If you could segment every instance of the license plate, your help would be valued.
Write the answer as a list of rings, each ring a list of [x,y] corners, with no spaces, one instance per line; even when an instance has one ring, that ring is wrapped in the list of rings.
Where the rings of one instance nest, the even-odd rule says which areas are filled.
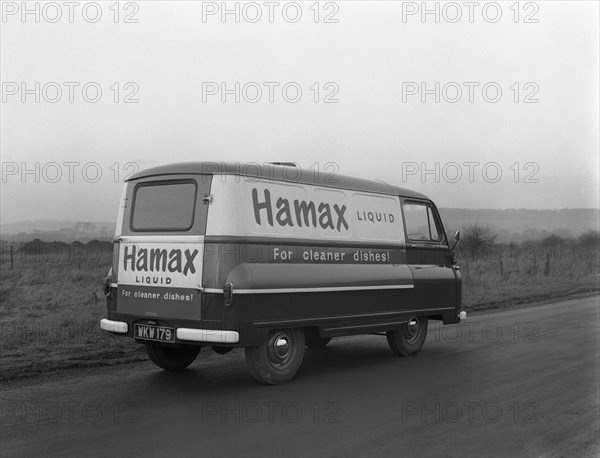
[[[170,327],[157,326],[149,325],[144,325],[136,324],[134,327],[134,338],[140,339],[164,342],[174,342],[175,336],[174,329]]]

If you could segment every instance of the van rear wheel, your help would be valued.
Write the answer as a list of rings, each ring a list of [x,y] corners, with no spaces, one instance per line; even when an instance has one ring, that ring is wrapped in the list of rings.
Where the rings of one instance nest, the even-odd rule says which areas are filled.
[[[146,351],[151,361],[157,366],[163,369],[171,371],[176,371],[184,369],[194,362],[202,347],[174,348],[154,343],[145,343]]]
[[[258,346],[245,348],[245,355],[249,370],[253,377],[258,381],[265,384],[276,385],[285,383],[292,379],[300,367],[304,356],[305,346],[305,338],[303,329],[282,329],[270,331],[267,336]]]
[[[428,321],[427,317],[411,317],[408,322],[399,329],[394,331],[388,331],[386,334],[388,345],[393,352],[400,356],[410,356],[416,354],[422,347],[426,338],[428,326]]]

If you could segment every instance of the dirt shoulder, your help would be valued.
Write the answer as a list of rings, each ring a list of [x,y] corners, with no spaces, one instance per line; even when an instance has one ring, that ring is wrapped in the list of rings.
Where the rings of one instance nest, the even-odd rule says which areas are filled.
[[[560,301],[567,299],[597,295],[600,291],[600,276],[590,276],[585,278],[573,280],[566,280],[562,282],[553,284],[528,285],[516,290],[501,291],[503,290],[491,291],[487,295],[480,294],[474,298],[467,293],[464,298],[463,307],[467,312],[485,312],[493,310],[500,310],[531,306]]]

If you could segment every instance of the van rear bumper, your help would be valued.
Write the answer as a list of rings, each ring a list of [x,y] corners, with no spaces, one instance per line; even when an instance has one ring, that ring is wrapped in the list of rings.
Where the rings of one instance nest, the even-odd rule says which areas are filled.
[[[201,329],[193,328],[176,328],[176,335],[178,340],[183,341],[201,342],[227,344],[234,344],[239,342],[239,334],[237,331],[227,330]],[[122,334],[127,334],[129,330],[129,326],[127,322],[103,319],[100,322],[101,329],[110,332]]]
[[[126,334],[128,331],[128,324],[124,322],[111,320],[107,319],[102,319],[100,322],[101,329],[107,331],[117,333]]]
[[[176,332],[177,338],[184,341],[208,342],[215,343],[235,343],[239,342],[239,332],[228,330],[210,330],[202,329],[182,328],[178,328]]]

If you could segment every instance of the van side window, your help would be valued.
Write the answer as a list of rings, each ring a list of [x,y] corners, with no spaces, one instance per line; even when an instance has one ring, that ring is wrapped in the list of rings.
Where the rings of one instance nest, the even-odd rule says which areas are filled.
[[[441,234],[438,228],[431,206],[425,203],[407,202],[403,204],[404,215],[408,239],[415,241],[433,241],[437,242],[441,240]]]

